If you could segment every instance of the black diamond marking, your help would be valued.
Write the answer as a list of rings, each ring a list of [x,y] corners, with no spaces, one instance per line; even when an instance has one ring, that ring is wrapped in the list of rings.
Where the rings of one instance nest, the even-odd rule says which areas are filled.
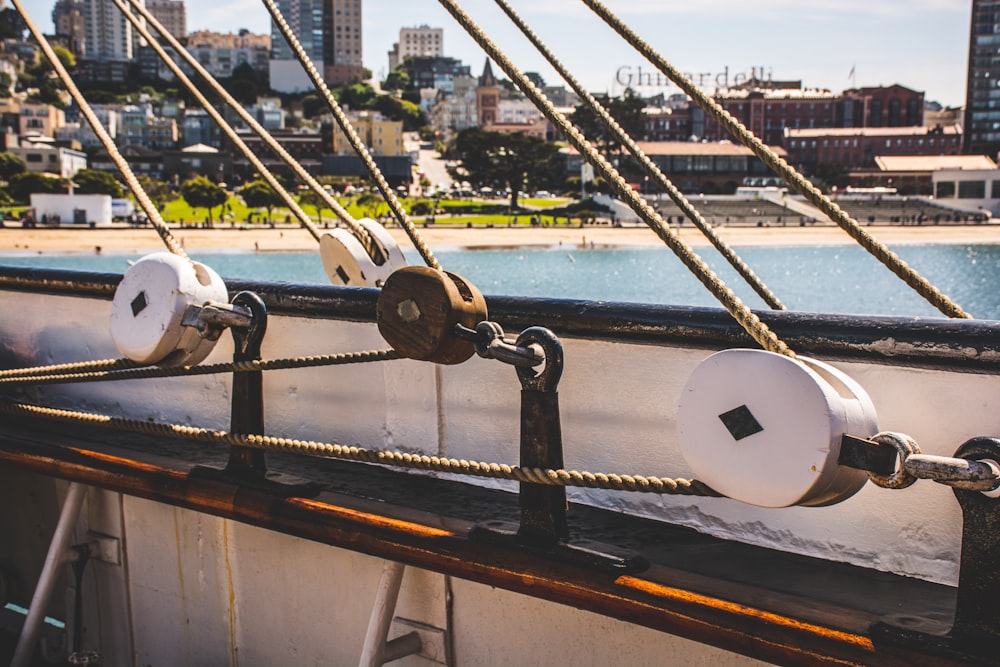
[[[734,439],[738,441],[764,430],[746,405],[741,406],[719,415],[720,419],[729,431]]]
[[[350,278],[346,271],[342,265],[338,265],[338,266],[335,272],[344,284],[345,285],[350,285]]]
[[[141,291],[131,302],[131,308],[134,318],[147,307],[148,303],[146,297],[145,292]]]

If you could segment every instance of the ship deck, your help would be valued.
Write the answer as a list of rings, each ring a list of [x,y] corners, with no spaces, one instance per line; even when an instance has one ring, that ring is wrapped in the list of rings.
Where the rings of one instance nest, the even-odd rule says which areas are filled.
[[[591,550],[638,555],[650,565],[635,572],[573,561],[550,551],[478,538],[475,528],[519,520],[517,494],[423,475],[404,474],[370,465],[269,453],[269,470],[311,481],[319,487],[314,497],[283,497],[239,483],[200,474],[199,470],[225,466],[227,448],[17,418],[8,422],[0,435],[0,461],[29,473],[57,477],[194,510],[339,547],[577,607],[780,664],[847,664],[924,665],[969,664],[960,657],[928,656],[920,646],[887,640],[893,634],[877,630],[895,624],[946,633],[955,607],[956,589],[910,578],[714,538],[686,528],[581,505],[570,506],[570,542]]]

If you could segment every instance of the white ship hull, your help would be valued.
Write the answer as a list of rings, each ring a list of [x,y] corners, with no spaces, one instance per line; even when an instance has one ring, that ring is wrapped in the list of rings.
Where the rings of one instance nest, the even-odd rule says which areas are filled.
[[[393,616],[429,626],[434,643],[397,664],[532,665],[823,663],[892,664],[926,658],[922,651],[885,644],[868,628],[893,613],[925,614],[947,627],[960,571],[963,517],[952,490],[926,480],[899,492],[867,485],[855,496],[831,507],[765,509],[726,499],[570,489],[570,539],[614,540],[615,530],[583,535],[591,519],[585,506],[601,508],[598,523],[620,515],[625,551],[646,538],[625,534],[634,526],[678,525],[719,540],[678,544],[652,544],[652,574],[610,572],[507,545],[491,547],[466,536],[484,513],[466,505],[466,491],[485,505],[507,497],[490,518],[517,522],[516,483],[415,472],[369,472],[373,466],[344,463],[335,470],[306,457],[285,471],[325,485],[318,497],[281,499],[232,483],[189,475],[193,465],[223,466],[225,449],[180,441],[154,451],[133,446],[143,438],[115,433],[86,455],[74,438],[96,441],[88,432],[6,417],[0,431],[0,563],[4,564],[5,600],[27,608],[69,481],[88,487],[72,544],[102,535],[121,555],[88,565],[83,587],[85,639],[111,665],[358,665],[384,564],[393,560],[407,565]],[[696,365],[717,348],[746,344],[722,311],[490,299],[491,316],[513,332],[534,323],[557,331],[565,348],[565,371],[558,390],[566,469],[690,478],[674,432],[681,389]],[[511,366],[475,358],[437,371],[434,365],[408,360],[265,373],[265,431],[269,435],[517,465],[521,387]],[[950,456],[968,438],[998,434],[999,356],[992,323],[817,317],[778,313],[767,320],[807,355],[832,362],[866,388],[877,409],[881,429],[908,433],[926,453]],[[117,357],[107,330],[114,279],[7,271],[0,300],[0,367],[19,367]],[[6,391],[7,397],[60,408],[228,430],[233,376],[225,375],[58,385]],[[261,356],[265,359],[385,348],[374,324],[374,291],[236,285],[261,291],[271,310]],[[72,624],[72,579],[65,567],[47,613]],[[436,476],[434,502],[402,484],[393,493],[394,479]],[[749,556],[728,575],[717,568],[728,550]],[[206,363],[231,359],[233,342],[226,334]],[[890,597],[911,587],[925,604]],[[15,632],[22,617],[7,609],[4,624]],[[288,456],[268,457],[271,469],[281,469]],[[351,466],[365,479],[351,489]],[[446,511],[449,489],[454,489],[455,512]]]

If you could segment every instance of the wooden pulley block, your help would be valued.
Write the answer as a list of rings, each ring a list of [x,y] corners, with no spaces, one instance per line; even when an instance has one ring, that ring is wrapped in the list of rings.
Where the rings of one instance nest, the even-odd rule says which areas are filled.
[[[397,352],[407,358],[445,364],[456,364],[466,361],[475,353],[474,343],[455,336],[456,323],[471,329],[488,318],[486,302],[479,290],[458,275],[422,266],[409,266],[396,271],[388,279],[382,289],[377,305],[377,320],[380,333]]]
[[[198,364],[212,351],[216,341],[202,336],[196,328],[182,325],[182,320],[189,306],[203,307],[207,302],[228,303],[228,291],[222,280],[215,271],[204,265],[167,252],[160,252],[145,256],[133,264],[124,275],[117,288],[113,299],[110,328],[114,344],[124,356],[138,363],[169,366]]]
[[[407,265],[404,255],[392,235],[379,222],[366,218],[357,222],[366,229],[374,241],[381,249],[386,260],[379,265],[368,254],[361,242],[347,229],[336,229],[323,235],[320,240],[320,253],[324,268],[332,284],[336,285],[358,287],[381,287],[393,272]]]
[[[794,359],[763,350],[731,350],[715,353],[698,365],[684,387],[678,408],[677,425],[681,453],[696,478],[728,497],[762,507],[819,506],[837,503],[856,493],[868,481],[866,472],[838,465],[842,435],[847,434],[865,439],[879,432],[875,407],[865,391],[846,374],[822,362],[801,357]]]

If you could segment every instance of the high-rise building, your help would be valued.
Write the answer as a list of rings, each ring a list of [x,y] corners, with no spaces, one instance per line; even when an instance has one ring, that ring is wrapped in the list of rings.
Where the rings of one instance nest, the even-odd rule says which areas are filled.
[[[276,4],[306,53],[329,85],[340,85],[362,77],[364,69],[362,65],[361,0],[277,0]],[[299,64],[278,27],[272,22],[272,46],[270,67],[272,88],[280,92],[296,92],[309,89],[313,86]]]
[[[77,56],[85,55],[85,24],[80,0],[57,0],[52,11],[52,19],[56,35],[65,37],[70,50]]]
[[[86,56],[89,60],[104,62],[128,62],[134,58],[135,48],[132,26],[111,0],[81,0],[80,5],[84,19]],[[141,5],[145,6],[144,0],[139,0]]]
[[[324,78],[329,85],[341,85],[364,79],[364,68],[362,64],[362,0],[322,0],[324,5],[323,18],[323,30]]]
[[[146,0],[145,7],[172,36],[179,39],[185,38],[187,34],[186,11],[184,0]]]
[[[401,28],[398,42],[393,45],[393,50],[389,52],[389,69],[393,70],[408,57],[441,57],[443,53],[443,28],[432,28],[426,25],[414,28]]]
[[[975,154],[984,154],[996,159],[1000,150],[1000,0],[973,0],[970,36],[963,152]]]

